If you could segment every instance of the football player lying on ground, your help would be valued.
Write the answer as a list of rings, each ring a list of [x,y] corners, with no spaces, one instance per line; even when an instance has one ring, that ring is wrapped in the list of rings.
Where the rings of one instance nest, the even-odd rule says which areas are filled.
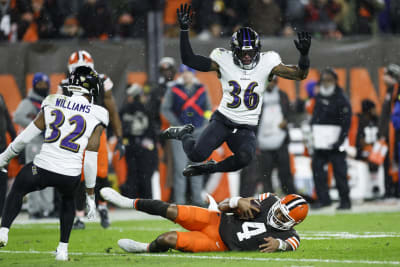
[[[98,74],[89,67],[77,67],[70,76],[68,89],[71,93],[71,97],[55,94],[49,95],[42,103],[41,110],[36,118],[7,148],[0,156],[0,170],[8,165],[9,161],[20,153],[31,140],[40,134],[44,134],[45,139],[39,154],[35,156],[33,163],[26,164],[18,174],[7,198],[2,216],[0,232],[0,247],[6,246],[8,239],[8,233],[13,221],[21,210],[23,197],[29,193],[50,186],[54,187],[61,193],[60,230],[60,240],[56,253],[56,260],[68,261],[68,243],[74,219],[75,207],[74,195],[79,185],[83,164],[87,196],[88,218],[95,218],[96,210],[94,190],[95,186],[97,169],[97,155],[101,134],[108,124],[109,120],[108,111],[100,106],[93,104],[93,97],[98,94],[100,85]],[[82,165],[83,154],[85,150],[85,158]]]
[[[306,218],[309,208],[307,203],[301,196],[294,194],[288,195],[281,199],[270,193],[266,193],[259,195],[258,199],[235,197],[222,201],[218,206],[219,211],[214,211],[194,206],[170,204],[159,200],[143,199],[130,199],[121,195],[111,188],[103,188],[100,193],[106,200],[120,207],[131,208],[154,215],[158,215],[177,223],[190,232],[183,232],[173,231],[162,234],[150,243],[143,243],[128,239],[120,239],[117,244],[125,251],[137,253],[154,252],[165,252],[172,248],[183,252],[238,251],[259,251],[263,252],[290,251],[296,250],[300,244],[300,239],[293,227],[301,222]]]
[[[194,126],[190,124],[180,126],[170,127],[161,134],[161,138],[182,140],[183,149],[190,160],[199,163],[190,165],[182,172],[186,176],[193,176],[218,172],[231,172],[241,169],[250,163],[256,151],[256,141],[255,130],[258,123],[262,104],[262,95],[273,75],[293,80],[301,80],[306,78],[310,64],[308,54],[311,44],[311,35],[305,32],[299,33],[295,45],[300,54],[297,66],[283,64],[278,53],[273,51],[261,52],[261,44],[259,36],[255,31],[247,27],[241,28],[233,34],[230,43],[231,51],[221,48],[217,48],[212,51],[209,57],[200,56],[193,53],[189,40],[189,28],[191,21],[191,7],[184,4],[177,12],[178,21],[181,29],[180,36],[180,50],[182,63],[198,71],[207,72],[216,71],[223,90],[223,96],[218,108],[212,116],[209,124],[196,141],[193,137]],[[217,163],[213,161],[202,163],[225,141],[234,155]],[[194,103],[193,108],[190,112],[198,112]]]

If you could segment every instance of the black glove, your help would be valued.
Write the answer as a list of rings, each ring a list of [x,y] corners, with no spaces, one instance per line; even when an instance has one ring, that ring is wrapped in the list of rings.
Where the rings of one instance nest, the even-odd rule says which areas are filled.
[[[182,3],[179,10],[178,8],[177,11],[177,17],[179,25],[181,30],[188,30],[191,23],[193,14],[191,12],[191,5],[188,6],[185,2],[184,6]]]
[[[295,45],[301,54],[302,55],[308,55],[309,50],[311,45],[311,36],[309,32],[299,32],[298,35],[298,40],[294,40]]]
[[[119,136],[118,141],[115,148],[114,153],[119,152],[119,159],[120,159],[125,155],[126,149],[123,143],[123,139],[124,138],[120,137]]]

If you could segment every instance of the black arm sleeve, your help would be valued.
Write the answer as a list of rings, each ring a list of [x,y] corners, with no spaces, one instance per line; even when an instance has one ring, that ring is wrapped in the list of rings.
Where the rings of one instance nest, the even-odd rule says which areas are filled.
[[[211,66],[211,62],[212,62],[210,58],[194,54],[189,41],[188,31],[181,31],[180,34],[180,47],[181,57],[182,63],[190,67],[199,71],[206,72],[210,71]]]
[[[5,110],[5,115],[7,122],[7,130],[10,135],[13,141],[16,137],[16,132],[12,121],[7,108],[8,107],[4,106]],[[3,98],[0,100],[4,103],[5,103],[4,99],[1,95],[0,97]]]

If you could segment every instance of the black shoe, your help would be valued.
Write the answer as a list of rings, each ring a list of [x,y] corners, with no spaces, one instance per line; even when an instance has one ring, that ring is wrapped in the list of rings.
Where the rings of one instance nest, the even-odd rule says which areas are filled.
[[[77,217],[73,225],[72,229],[78,230],[82,230],[85,229],[85,225],[83,221],[82,221],[78,218]]]
[[[188,165],[183,171],[183,175],[187,177],[190,176],[194,176],[212,173],[217,163],[213,160],[209,160],[208,162],[194,165]]]
[[[174,139],[181,140],[182,136],[186,134],[191,134],[194,130],[194,126],[191,124],[186,124],[186,125],[174,127],[170,127],[162,132],[160,135],[160,138],[165,139]]]
[[[340,205],[335,209],[340,210],[350,210],[351,208],[351,202],[342,202],[344,203],[340,203]]]
[[[100,223],[103,228],[108,228],[110,225],[108,214],[108,212],[107,208],[102,208],[98,209],[100,216],[100,221],[101,219]]]

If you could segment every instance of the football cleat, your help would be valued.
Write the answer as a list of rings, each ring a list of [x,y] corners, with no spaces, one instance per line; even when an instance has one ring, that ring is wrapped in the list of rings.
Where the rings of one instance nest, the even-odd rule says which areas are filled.
[[[66,250],[58,250],[57,249],[56,254],[55,260],[60,261],[68,261],[68,251]]]
[[[0,247],[5,247],[7,245],[8,241],[8,229],[6,228],[1,228],[0,231]]]
[[[218,163],[213,160],[210,160],[205,163],[204,163],[189,165],[183,170],[183,175],[187,177],[192,176],[202,175],[207,174],[213,173],[216,165]]]
[[[118,242],[119,247],[125,251],[131,253],[143,253],[148,252],[148,248],[149,244],[145,243],[138,242],[130,239],[120,239]]]
[[[174,127],[170,127],[162,132],[160,135],[161,138],[166,139],[174,139],[181,140],[182,137],[186,134],[191,134],[194,130],[194,126],[191,124],[186,124],[186,125]]]
[[[108,210],[106,206],[100,206],[99,204],[98,212],[99,210],[100,218],[100,223],[103,228],[107,228],[111,225],[110,224],[108,213]]]
[[[116,191],[110,187],[105,187],[100,190],[100,192],[101,196],[107,201],[112,203],[122,208],[134,208],[134,199],[131,199],[123,196]]]

